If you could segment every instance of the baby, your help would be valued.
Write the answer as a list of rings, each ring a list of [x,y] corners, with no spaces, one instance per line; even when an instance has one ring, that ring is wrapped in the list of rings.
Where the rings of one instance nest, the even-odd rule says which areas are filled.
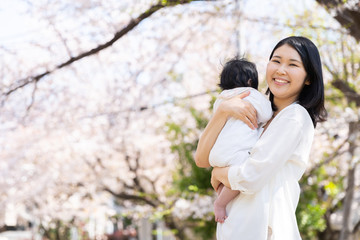
[[[250,62],[243,58],[242,59],[234,58],[226,63],[220,75],[220,86],[223,90],[214,104],[214,113],[222,100],[231,98],[246,91],[250,91],[250,95],[244,98],[253,105],[257,112],[257,120],[260,125],[267,122],[271,118],[273,114],[270,101],[266,99],[264,95],[257,91],[258,85],[258,75],[255,64]],[[214,167],[224,167],[236,164],[242,164],[248,157],[252,148],[259,138],[262,131],[261,126],[257,129],[253,130],[243,122],[233,118],[229,118],[223,128],[210,152],[209,159],[210,165]],[[229,202],[237,196],[240,192],[236,190],[232,190],[221,184],[217,191],[218,196],[214,204],[215,221],[223,223],[226,218],[226,207]]]

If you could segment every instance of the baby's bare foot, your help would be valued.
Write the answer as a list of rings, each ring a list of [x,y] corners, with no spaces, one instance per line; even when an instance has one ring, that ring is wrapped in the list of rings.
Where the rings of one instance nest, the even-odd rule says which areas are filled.
[[[224,206],[220,204],[215,201],[214,205],[215,221],[221,223],[223,223],[227,217],[226,214],[226,205]]]

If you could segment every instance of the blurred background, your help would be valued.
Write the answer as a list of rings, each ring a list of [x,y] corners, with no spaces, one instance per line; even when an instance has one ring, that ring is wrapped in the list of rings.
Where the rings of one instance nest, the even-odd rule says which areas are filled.
[[[220,0],[216,1],[134,0],[36,0],[0,1],[0,240],[50,240],[81,239],[178,240],[215,239],[215,226],[212,204],[215,196],[210,184],[210,169],[200,169],[195,166],[193,156],[198,139],[212,113],[212,104],[218,91],[219,74],[225,61],[237,55],[244,56],[257,64],[261,91],[266,92],[264,74],[270,52],[279,40],[290,35],[301,35],[310,38],[318,47],[322,58],[326,92],[326,107],[329,113],[328,121],[318,125],[308,168],[301,181],[302,192],[296,215],[303,240],[360,240],[360,44],[360,1],[326,0]]]

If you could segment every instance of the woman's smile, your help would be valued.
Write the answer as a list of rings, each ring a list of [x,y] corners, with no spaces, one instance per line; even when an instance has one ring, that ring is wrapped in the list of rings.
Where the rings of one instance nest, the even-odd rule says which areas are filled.
[[[276,84],[282,86],[280,85],[284,85],[288,83],[289,83],[289,81],[285,79],[281,78],[273,78],[273,80],[275,83]]]

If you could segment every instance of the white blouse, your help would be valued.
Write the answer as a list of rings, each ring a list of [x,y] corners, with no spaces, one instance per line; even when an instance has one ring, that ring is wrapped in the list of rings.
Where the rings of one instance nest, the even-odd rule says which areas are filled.
[[[253,148],[249,157],[243,164],[239,165],[231,166],[228,173],[228,178],[232,189],[242,191],[232,202],[227,205],[227,218],[224,223],[218,223],[217,228],[217,240],[264,240],[268,239],[275,240],[297,240],[301,239],[296,220],[295,213],[299,198],[300,192],[300,188],[298,182],[305,170],[309,155],[314,134],[314,129],[312,121],[306,109],[297,103],[293,103],[278,113]]]

